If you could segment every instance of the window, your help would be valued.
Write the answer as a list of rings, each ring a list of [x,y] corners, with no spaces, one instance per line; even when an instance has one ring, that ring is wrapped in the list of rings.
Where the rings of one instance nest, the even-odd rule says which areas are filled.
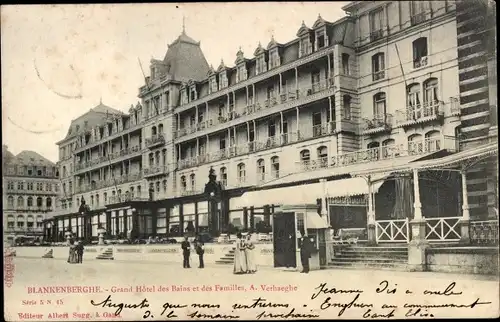
[[[301,162],[309,162],[310,158],[310,151],[306,149],[300,152],[300,158]]]
[[[321,146],[317,148],[317,153],[318,163],[321,168],[326,168],[328,165],[328,151],[326,146]]]
[[[190,93],[191,94],[190,97],[190,101],[193,101],[197,99],[197,95],[196,88],[194,87],[192,87]]]
[[[349,63],[349,55],[345,53],[343,53],[341,57],[342,57],[342,67],[343,73],[344,75],[348,75],[350,74]]]
[[[151,153],[149,155],[149,167],[152,167],[154,164],[154,155],[155,154]]]
[[[410,10],[411,20],[411,24],[414,25],[418,24],[424,21],[425,21],[425,12],[424,1],[411,1],[410,3],[411,5]]]
[[[14,183],[11,181],[9,181],[7,185],[7,189],[10,190],[14,190]]]
[[[37,197],[37,207],[42,207],[43,203],[42,199],[41,197]]]
[[[274,86],[269,86],[267,89],[267,98],[268,100],[273,98],[275,97],[274,90]]]
[[[160,151],[156,151],[155,154],[156,167],[157,166],[161,165],[160,164]]]
[[[386,114],[386,94],[383,92],[382,92],[375,94],[373,97],[373,111],[374,119],[379,120],[380,118],[384,118]]]
[[[96,207],[99,207],[99,200],[100,202],[99,198],[100,200],[99,194],[96,194],[95,197]]]
[[[370,37],[371,41],[374,41],[383,37],[383,24],[384,10],[381,8],[370,12],[369,18],[370,20]]]
[[[380,80],[378,79],[383,79],[385,76],[385,57],[384,53],[378,53],[372,56],[372,73],[373,81]]]
[[[17,185],[17,190],[24,190],[24,183],[22,182],[18,182]]]
[[[239,163],[237,167],[238,173],[238,180],[240,183],[244,183],[246,180],[246,175],[245,164],[243,163]]]
[[[185,176],[181,176],[181,191],[184,192],[186,191],[187,187],[186,177]]]
[[[8,206],[9,208],[13,208],[14,206],[14,197],[12,196],[8,196]]]
[[[167,180],[163,180],[163,191],[166,192],[167,190]],[[133,194],[133,188],[132,186],[131,191]]]
[[[195,191],[196,189],[196,185],[195,174],[191,174],[190,176],[191,186],[191,191]]]
[[[219,79],[220,84],[219,85],[220,89],[228,87],[228,81],[227,76],[225,72],[221,73],[220,72]]]
[[[156,136],[157,134],[157,129],[154,125],[151,129],[151,132],[152,136]]]
[[[419,84],[415,83],[408,86],[408,95],[407,99],[408,109],[412,111],[413,111],[418,108],[420,108],[420,88]]]
[[[265,54],[261,54],[257,57],[256,66],[256,74],[259,74],[267,71],[267,66],[265,58]]]
[[[269,51],[269,69],[276,67],[277,67],[282,64],[281,63],[280,55],[277,47]]]
[[[155,184],[156,188],[156,192],[159,193],[160,191],[160,186],[161,188],[160,181],[157,181]]]
[[[275,156],[271,158],[272,176],[275,178],[279,178],[279,157],[277,156]]]
[[[316,32],[317,42],[317,49],[320,49],[325,47],[326,45],[325,38],[325,34],[324,30],[320,30]]]
[[[36,190],[39,191],[43,191],[43,183],[37,183],[36,186]]]
[[[105,191],[103,195],[104,197],[104,202],[106,205],[107,201],[107,194]]]
[[[162,164],[165,165],[166,165],[166,149],[163,149],[162,152]]]
[[[33,190],[33,184],[34,183],[30,182],[28,183],[27,184],[27,189],[29,190]]]
[[[17,199],[17,207],[21,208],[24,207],[24,198],[20,196]]]
[[[257,162],[257,180],[259,181],[263,181],[265,178],[265,163],[263,159],[259,159]]]
[[[47,199],[46,197],[46,204],[47,208],[53,207],[52,206],[52,199],[48,197]]]
[[[215,76],[211,76],[210,79],[210,89],[212,93],[215,92],[219,91],[218,90],[217,78]]]
[[[424,106],[428,107],[431,106],[436,106],[439,100],[438,99],[438,82],[436,78],[430,78],[424,82]]]
[[[428,48],[427,47],[427,38],[423,37],[417,39],[412,43],[413,47],[413,62],[414,68],[419,68],[427,65]]]
[[[227,185],[227,169],[225,167],[221,167],[223,168],[220,168],[220,176],[221,182],[223,187],[226,187]]]
[[[163,124],[159,124],[158,127],[158,135],[163,135]]]
[[[344,95],[343,98],[343,118],[346,120],[350,120],[351,118],[351,97],[348,95]]]
[[[27,205],[28,207],[32,207],[33,205],[33,199],[32,197],[28,197],[27,200]]]
[[[18,228],[24,228],[24,217],[22,215],[18,215],[17,218],[17,224]]]
[[[268,137],[271,138],[275,136],[276,132],[276,125],[274,120],[272,120],[268,122]]]
[[[238,81],[242,81],[247,79],[247,72],[245,64],[239,65],[237,71]]]

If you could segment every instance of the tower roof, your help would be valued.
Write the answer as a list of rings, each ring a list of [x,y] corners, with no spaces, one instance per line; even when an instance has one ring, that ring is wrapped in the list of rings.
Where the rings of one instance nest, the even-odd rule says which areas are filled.
[[[197,42],[186,34],[184,29],[181,34],[174,42],[169,45],[165,56],[163,62],[166,67],[166,73],[171,75],[172,79],[178,81],[185,82],[191,79],[197,81],[201,81],[205,79],[209,69],[208,63],[200,47],[200,42]]]

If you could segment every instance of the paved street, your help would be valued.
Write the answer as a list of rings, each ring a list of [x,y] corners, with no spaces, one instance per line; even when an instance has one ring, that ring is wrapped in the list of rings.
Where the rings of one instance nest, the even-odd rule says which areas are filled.
[[[175,264],[149,264],[91,260],[79,265],[71,265],[62,260],[14,258],[14,275],[13,286],[6,288],[5,307],[10,320],[18,320],[19,313],[31,313],[22,317],[35,320],[52,320],[60,314],[59,320],[81,320],[86,318],[79,313],[88,314],[86,319],[99,320],[120,319],[111,315],[118,308],[108,303],[140,304],[146,297],[149,307],[139,308],[124,308],[119,316],[123,319],[165,319],[170,311],[169,305],[189,306],[174,309],[170,317],[189,318],[191,313],[206,314],[192,317],[204,318],[222,314],[256,319],[260,313],[263,320],[267,314],[287,314],[295,307],[293,314],[303,314],[318,315],[324,318],[337,318],[343,306],[348,306],[339,318],[353,318],[376,314],[389,314],[394,309],[382,308],[384,304],[397,306],[393,313],[395,317],[405,317],[411,305],[439,304],[449,306],[445,308],[422,308],[418,314],[432,314],[436,317],[460,316],[465,317],[498,316],[498,281],[491,277],[448,274],[350,270],[337,270],[317,271],[305,274],[270,268],[261,269],[254,275],[233,275],[231,266],[208,266],[203,270],[196,268],[184,269]],[[36,288],[40,286],[95,286],[93,293],[75,294],[60,293],[65,289]],[[311,301],[311,296],[321,288],[316,289],[321,283],[326,283],[321,294]],[[109,294],[111,298],[105,307],[91,305],[91,300],[98,304],[106,299]],[[193,308],[193,303],[206,304],[204,308]],[[492,302],[488,304],[471,305],[478,298],[478,302]],[[246,306],[254,305],[252,309],[237,309]],[[266,307],[266,303],[273,303],[275,307]],[[254,304],[259,295],[261,300]],[[391,289],[397,290],[391,294]]]

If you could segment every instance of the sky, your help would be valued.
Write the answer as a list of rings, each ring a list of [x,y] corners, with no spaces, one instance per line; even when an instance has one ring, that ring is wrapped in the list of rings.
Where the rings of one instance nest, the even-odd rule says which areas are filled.
[[[163,59],[168,46],[181,34],[184,19],[186,33],[200,43],[208,63],[217,68],[222,58],[227,66],[234,66],[237,50],[241,48],[247,58],[251,58],[259,42],[266,47],[273,34],[277,42],[285,43],[295,38],[302,21],[310,28],[320,14],[327,21],[333,22],[346,15],[340,8],[349,2],[303,2],[276,3],[207,3],[54,5],[1,6],[2,113],[2,141],[14,155],[24,150],[34,150],[55,163],[59,157],[56,142],[64,138],[72,121],[100,103],[101,98],[103,104],[127,112],[131,105],[138,102],[138,88],[144,85],[144,77],[139,64],[140,59],[145,73],[149,75],[150,58]]]

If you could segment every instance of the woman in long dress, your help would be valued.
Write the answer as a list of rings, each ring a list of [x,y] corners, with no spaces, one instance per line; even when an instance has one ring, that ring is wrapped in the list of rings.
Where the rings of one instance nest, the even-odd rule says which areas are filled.
[[[70,243],[69,252],[68,263],[72,264],[74,263],[78,263],[77,248],[77,246],[75,245],[73,240],[71,240]]]
[[[235,250],[234,257],[234,266],[233,273],[236,274],[243,274],[247,273],[247,269],[245,251],[245,243],[242,237],[242,233],[237,233],[237,237]]]
[[[255,246],[253,242],[252,241],[252,235],[253,234],[249,233],[246,238],[245,245],[245,252],[247,264],[247,267],[248,273],[254,274],[257,271],[254,252],[255,248]]]

